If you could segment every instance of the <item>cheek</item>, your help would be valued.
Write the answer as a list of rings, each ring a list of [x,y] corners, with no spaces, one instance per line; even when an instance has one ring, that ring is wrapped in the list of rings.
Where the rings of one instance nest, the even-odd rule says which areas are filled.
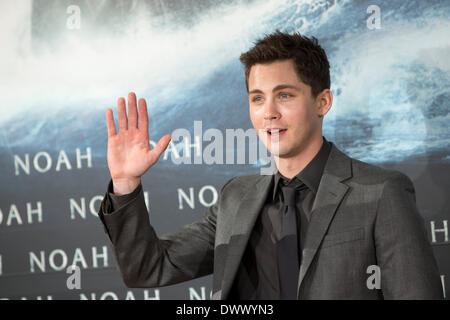
[[[293,104],[288,107],[284,109],[283,115],[285,119],[288,119],[291,124],[293,123],[303,125],[308,125],[313,118],[314,116],[313,109],[304,103],[295,103],[297,104]]]
[[[253,125],[253,126],[257,128],[261,126],[261,121],[263,120],[260,114],[257,109],[253,108],[250,107],[250,112],[249,110],[250,115],[250,119]]]

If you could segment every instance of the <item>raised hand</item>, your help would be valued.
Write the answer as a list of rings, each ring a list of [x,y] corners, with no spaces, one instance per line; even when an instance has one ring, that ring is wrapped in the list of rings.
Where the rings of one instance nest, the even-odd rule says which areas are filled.
[[[157,162],[161,154],[167,148],[172,136],[168,134],[162,137],[153,149],[150,148],[149,139],[148,118],[146,102],[143,98],[139,100],[139,116],[136,103],[136,96],[132,91],[128,96],[128,118],[126,113],[125,98],[118,98],[118,118],[119,130],[117,133],[112,109],[106,109],[106,119],[108,134],[108,141],[107,160],[114,188],[114,193],[120,195],[130,193],[139,185],[141,176],[152,166]]]

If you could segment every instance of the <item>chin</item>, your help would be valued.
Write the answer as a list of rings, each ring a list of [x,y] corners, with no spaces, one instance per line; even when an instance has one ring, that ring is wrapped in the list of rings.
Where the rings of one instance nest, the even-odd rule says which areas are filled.
[[[294,157],[299,154],[299,153],[302,148],[300,148],[300,146],[296,144],[294,145],[290,144],[292,145],[281,144],[283,145],[280,145],[280,149],[278,151],[278,155],[276,155],[280,158],[289,158]],[[270,150],[270,151],[273,155],[272,150]]]
[[[278,157],[279,158],[283,158],[281,159],[288,158],[289,158],[293,155],[287,151],[280,150]]]
[[[283,158],[287,156],[288,154],[288,150],[283,149],[285,148],[280,148],[280,150],[273,150],[273,149],[266,146],[269,151],[271,154],[280,158]],[[276,151],[278,152],[275,152]]]

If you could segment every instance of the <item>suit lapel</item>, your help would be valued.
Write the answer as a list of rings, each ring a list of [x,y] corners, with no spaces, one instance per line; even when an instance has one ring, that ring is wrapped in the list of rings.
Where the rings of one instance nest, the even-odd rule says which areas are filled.
[[[314,258],[339,205],[343,199],[349,188],[343,181],[351,177],[351,159],[340,151],[332,143],[332,148],[326,165],[312,209],[311,220],[309,224],[303,252],[298,284],[298,293],[307,272]]]
[[[234,219],[227,255],[225,262],[221,299],[225,299],[227,297],[243,255],[245,249],[258,216],[266,200],[268,193],[271,189],[273,179],[273,175],[262,175],[260,179],[256,184],[256,189],[250,188],[246,193],[242,199]]]

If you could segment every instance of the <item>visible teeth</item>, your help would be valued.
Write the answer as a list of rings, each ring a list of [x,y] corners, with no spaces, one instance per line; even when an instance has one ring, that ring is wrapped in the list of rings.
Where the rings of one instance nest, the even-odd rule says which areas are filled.
[[[281,131],[278,129],[274,129],[276,130],[271,130],[271,134],[274,133],[278,133]]]

